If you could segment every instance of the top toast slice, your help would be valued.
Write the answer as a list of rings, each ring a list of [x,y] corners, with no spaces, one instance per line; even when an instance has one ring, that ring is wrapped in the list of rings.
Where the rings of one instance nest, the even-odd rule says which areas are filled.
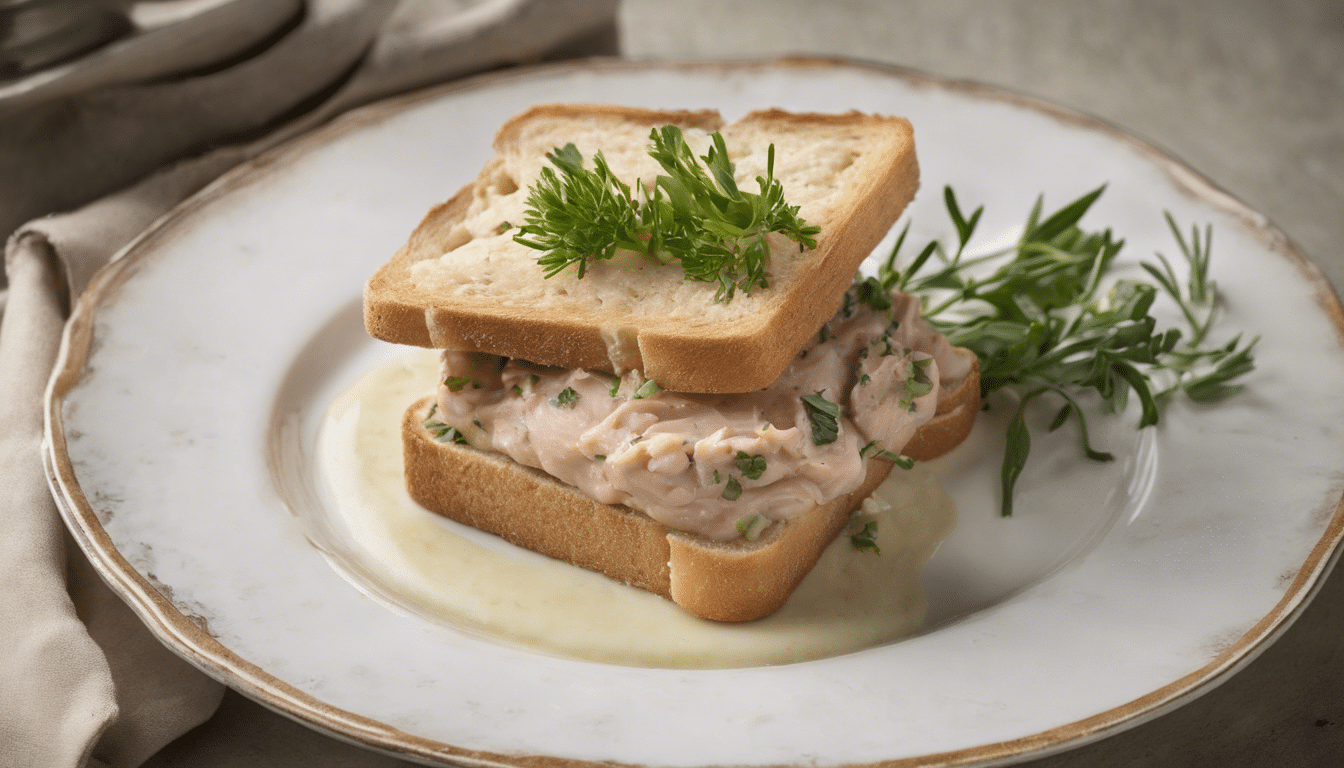
[[[429,213],[390,262],[378,270],[365,287],[365,323],[371,336],[396,343],[503,355],[566,368],[637,369],[664,388],[684,392],[745,392],[765,387],[779,375],[802,346],[834,314],[859,265],[892,226],[917,189],[918,171],[911,126],[905,119],[859,114],[793,114],[777,110],[756,111],[725,127],[716,112],[656,111],[613,106],[553,105],[535,107],[504,124],[494,140],[496,153],[475,181]],[[770,285],[716,303],[717,283],[687,280],[679,264],[663,265],[634,252],[619,252],[611,261],[591,261],[582,280],[572,267],[548,279],[535,261],[540,253],[512,240],[524,219],[525,201],[551,150],[573,142],[589,167],[599,149],[618,178],[632,186],[637,178],[650,188],[661,169],[647,153],[651,128],[677,124],[695,154],[704,154],[714,130],[723,133],[739,187],[754,190],[756,177],[765,175],[769,145],[774,144],[774,175],[804,222],[820,226],[816,247],[805,250],[781,235],[771,235]]]

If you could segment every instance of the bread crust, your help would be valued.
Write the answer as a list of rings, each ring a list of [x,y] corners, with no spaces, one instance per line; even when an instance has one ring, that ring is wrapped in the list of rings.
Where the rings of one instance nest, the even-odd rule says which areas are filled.
[[[489,179],[490,165],[477,181],[431,210],[399,252],[370,279],[365,289],[365,324],[371,336],[394,343],[497,354],[568,368],[613,368],[612,338],[631,348],[634,365],[665,388],[683,392],[745,392],[765,387],[777,378],[797,352],[835,312],[858,267],[887,232],[916,192],[919,177],[912,130],[906,119],[850,113],[841,115],[793,114],[777,109],[753,112],[733,125],[742,129],[797,130],[801,127],[872,135],[864,173],[845,189],[844,198],[823,226],[816,247],[786,285],[772,284],[760,310],[727,323],[694,318],[671,320],[632,315],[595,315],[568,307],[512,305],[493,298],[448,296],[417,288],[410,269],[417,262],[438,257],[448,249],[450,232],[465,216],[477,187]],[[503,125],[494,144],[501,151],[530,121],[540,117],[588,115],[606,119],[632,120],[653,126],[669,123],[712,130],[720,126],[717,113],[656,111],[604,106],[551,105],[533,108]]]

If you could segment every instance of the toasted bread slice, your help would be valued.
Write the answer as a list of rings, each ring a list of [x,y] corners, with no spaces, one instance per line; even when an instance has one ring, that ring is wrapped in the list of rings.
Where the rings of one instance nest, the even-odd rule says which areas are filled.
[[[840,115],[792,114],[776,110],[755,112],[724,128],[714,112],[672,112],[596,106],[544,106],[531,109],[502,126],[495,140],[496,153],[476,181],[430,212],[401,250],[369,280],[365,294],[365,325],[372,336],[395,343],[498,354],[566,368],[638,369],[667,389],[684,392],[746,392],[764,387],[776,378],[803,345],[836,310],[859,265],[884,236],[914,194],[919,180],[912,130],[906,119],[852,113]],[[687,281],[679,265],[662,265],[630,251],[611,260],[592,262],[581,280],[572,267],[547,280],[536,262],[539,252],[514,242],[511,226],[522,222],[528,188],[539,175],[547,152],[573,141],[588,164],[599,149],[619,179],[651,185],[661,170],[647,152],[650,129],[669,123],[681,126],[692,149],[701,155],[709,143],[708,132],[722,130],[741,188],[755,190],[755,178],[765,174],[769,145],[775,146],[774,174],[804,221],[822,227],[815,248],[804,251],[783,236],[773,235],[770,285],[717,304],[717,283]]]
[[[411,497],[428,509],[530,549],[669,598],[697,616],[723,621],[747,621],[770,615],[780,608],[845,524],[851,511],[873,492],[892,470],[890,462],[877,458],[869,459],[863,484],[857,490],[790,521],[771,525],[757,541],[717,542],[673,530],[628,507],[601,504],[543,472],[515,463],[506,456],[437,440],[423,427],[434,397],[426,397],[406,410],[402,426],[406,482]],[[978,365],[973,365],[968,377],[939,395],[938,415],[920,428],[903,453],[912,455],[910,446],[918,446],[920,459],[934,458],[955,448],[969,432],[979,411]]]
[[[779,609],[848,520],[850,512],[884,480],[893,465],[886,460],[870,458],[864,486],[789,523],[772,525],[755,541],[717,542],[672,530],[631,508],[599,503],[541,471],[520,465],[503,455],[438,441],[422,426],[434,398],[420,400],[407,410],[402,425],[407,487],[413,500],[430,510],[523,547],[602,574],[673,600],[694,615],[721,621],[748,621],[768,616]]]

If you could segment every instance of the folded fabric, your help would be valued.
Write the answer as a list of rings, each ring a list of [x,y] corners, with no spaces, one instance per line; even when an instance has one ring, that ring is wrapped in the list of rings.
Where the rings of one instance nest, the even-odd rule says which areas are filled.
[[[0,220],[5,232],[29,218],[84,204],[80,210],[31,222],[11,235],[6,251],[7,290],[0,292],[0,526],[0,734],[0,767],[106,765],[122,768],[139,765],[168,743],[211,716],[220,703],[224,688],[166,650],[95,574],[91,565],[69,541],[45,482],[41,460],[42,398],[68,307],[93,274],[157,217],[229,168],[353,106],[384,95],[489,67],[534,59],[566,42],[611,25],[616,0],[481,0],[409,0],[360,3],[353,0],[309,0],[303,19],[264,49],[218,70],[160,82],[121,86],[49,103],[0,118]],[[288,764],[305,765],[297,755]]]

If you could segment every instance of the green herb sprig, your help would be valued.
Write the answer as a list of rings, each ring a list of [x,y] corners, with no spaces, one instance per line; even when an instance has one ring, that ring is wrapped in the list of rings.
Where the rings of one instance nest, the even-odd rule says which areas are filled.
[[[600,151],[593,156],[593,169],[585,169],[582,155],[572,143],[546,154],[554,168],[543,167],[537,182],[529,189],[524,222],[513,239],[520,244],[543,252],[537,259],[548,279],[573,265],[582,279],[591,260],[610,260],[619,248],[639,252],[665,263],[679,263],[688,280],[719,283],[715,301],[726,303],[737,293],[768,286],[770,256],[767,234],[779,231],[804,249],[815,247],[819,227],[807,225],[798,215],[798,207],[786,204],[782,185],[774,176],[774,145],[768,148],[766,176],[757,178],[759,193],[739,189],[734,178],[734,169],[721,134],[713,133],[707,154],[697,159],[677,126],[666,125],[651,131],[649,153],[664,170],[650,190],[637,180],[634,189],[616,177]]]
[[[876,520],[872,520],[867,522],[861,530],[851,535],[850,539],[854,548],[861,550],[867,549],[880,556],[880,549],[876,541],[878,524]]]
[[[897,269],[898,254],[910,228],[906,226],[876,278],[882,287],[920,295],[927,308],[924,315],[956,345],[970,348],[980,360],[982,398],[1002,388],[1016,392],[1019,401],[1009,426],[1001,472],[1001,515],[1011,515],[1013,488],[1030,454],[1031,436],[1024,417],[1030,401],[1051,394],[1062,402],[1048,430],[1053,431],[1077,416],[1082,450],[1090,460],[1112,461],[1112,454],[1093,448],[1078,397],[1091,390],[1113,411],[1123,411],[1131,394],[1140,402],[1139,428],[1158,424],[1161,406],[1179,391],[1203,403],[1225,398],[1243,387],[1233,382],[1253,369],[1255,339],[1244,341],[1240,335],[1220,345],[1205,345],[1220,302],[1216,286],[1208,277],[1212,228],[1192,228],[1188,241],[1169,213],[1165,216],[1190,271],[1183,286],[1167,257],[1157,253],[1158,263],[1140,264],[1157,284],[1110,277],[1124,243],[1109,230],[1085,231],[1078,222],[1105,190],[1103,186],[1042,217],[1043,198],[1037,197],[1018,243],[1001,251],[970,257],[964,254],[984,207],[965,217],[950,186],[944,189],[945,207],[958,236],[955,251],[931,240],[905,267]],[[1178,328],[1160,329],[1150,310],[1160,289],[1175,301],[1188,327],[1188,340]]]

